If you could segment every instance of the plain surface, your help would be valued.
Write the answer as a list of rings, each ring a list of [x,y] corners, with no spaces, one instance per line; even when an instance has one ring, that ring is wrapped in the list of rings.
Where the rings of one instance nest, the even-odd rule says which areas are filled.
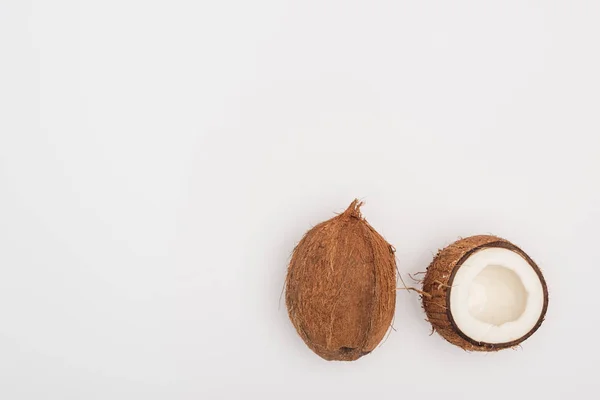
[[[600,319],[598,248],[600,217],[600,2],[596,1],[119,1],[0,1],[0,399],[282,399],[449,398],[453,399],[598,398],[600,351],[596,344]],[[397,249],[400,270],[405,274],[424,270],[435,251],[461,236],[490,232],[508,238],[525,249],[541,265],[550,286],[550,306],[545,324],[521,349],[493,354],[468,354],[432,335],[416,295],[399,291],[394,330],[381,348],[354,363],[327,363],[311,353],[296,334],[279,300],[291,251],[306,229],[344,209],[355,196],[365,200],[364,215]]]

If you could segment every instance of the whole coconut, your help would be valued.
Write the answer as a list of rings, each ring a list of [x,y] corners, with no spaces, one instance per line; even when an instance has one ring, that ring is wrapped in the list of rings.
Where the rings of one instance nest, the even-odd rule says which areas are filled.
[[[316,226],[307,232],[294,250],[289,266],[286,283],[286,304],[290,318],[298,333],[312,351],[326,360],[353,361],[371,352],[381,341],[390,327],[394,315],[396,292],[396,265],[393,247],[378,233],[373,229],[361,215],[360,208],[364,204],[355,199],[345,212]]]

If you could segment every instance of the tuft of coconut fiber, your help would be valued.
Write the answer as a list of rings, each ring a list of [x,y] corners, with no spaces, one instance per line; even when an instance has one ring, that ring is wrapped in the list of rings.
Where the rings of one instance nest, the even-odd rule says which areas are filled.
[[[394,315],[396,292],[396,266],[394,249],[380,234],[376,232],[362,216],[360,210],[363,203],[355,199],[342,214],[319,224],[307,232],[294,250],[288,269],[286,284],[286,303],[290,319],[300,336],[311,350],[326,360],[352,361],[370,353],[381,341],[390,327]]]

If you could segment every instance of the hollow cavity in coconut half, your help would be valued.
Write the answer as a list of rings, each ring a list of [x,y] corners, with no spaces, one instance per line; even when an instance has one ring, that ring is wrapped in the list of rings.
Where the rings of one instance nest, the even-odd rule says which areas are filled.
[[[548,295],[546,283],[540,269],[530,257],[519,248],[508,241],[495,236],[482,235],[462,239],[439,251],[427,270],[423,283],[422,301],[428,320],[439,334],[449,342],[469,351],[494,351],[517,346],[532,335],[542,325],[548,305]]]
[[[370,353],[381,341],[390,327],[394,314],[396,294],[396,265],[393,247],[387,243],[383,237],[372,228],[362,216],[359,210],[362,204],[355,200],[342,214],[317,225],[306,233],[295,249],[290,261],[286,282],[286,304],[290,319],[300,336],[311,350],[326,360],[352,361]]]

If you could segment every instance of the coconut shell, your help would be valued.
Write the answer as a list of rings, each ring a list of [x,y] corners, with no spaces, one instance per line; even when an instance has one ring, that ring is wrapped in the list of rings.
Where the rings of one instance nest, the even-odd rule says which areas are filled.
[[[518,247],[506,240],[492,235],[480,235],[462,239],[439,251],[427,269],[423,283],[423,291],[422,302],[428,320],[432,325],[433,329],[449,342],[468,351],[481,351],[490,352],[515,347],[528,338],[540,327],[544,319],[548,304],[548,296],[546,283],[540,269],[532,259]],[[527,334],[516,340],[505,343],[487,343],[474,341],[462,332],[455,323],[450,310],[450,293],[454,277],[459,268],[469,256],[481,249],[490,247],[499,247],[508,249],[522,256],[530,265],[539,277],[544,293],[544,306],[538,322]]]
[[[371,352],[381,341],[390,327],[394,315],[396,292],[396,265],[393,247],[367,223],[360,213],[361,204],[355,199],[345,212],[316,226],[307,232],[294,250],[288,269],[286,284],[286,303],[290,319],[302,339],[319,356],[327,360],[353,361]]]

